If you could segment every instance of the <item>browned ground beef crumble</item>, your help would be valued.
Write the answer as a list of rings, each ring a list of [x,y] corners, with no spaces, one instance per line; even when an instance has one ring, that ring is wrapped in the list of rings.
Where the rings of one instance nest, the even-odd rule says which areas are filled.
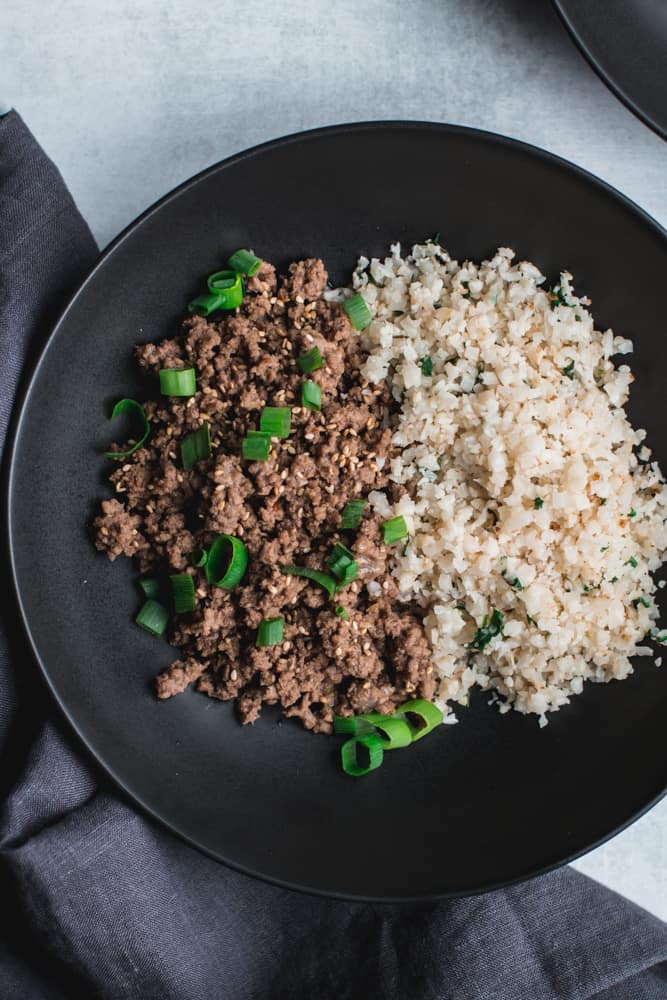
[[[137,347],[137,360],[155,386],[159,369],[191,365],[197,372],[197,393],[193,398],[161,397],[144,405],[153,430],[149,442],[110,475],[117,498],[103,501],[94,525],[97,545],[112,560],[122,554],[136,559],[142,572],[174,573],[188,571],[195,577],[198,609],[177,618],[169,639],[182,655],[156,681],[158,698],[168,698],[195,682],[198,691],[222,700],[234,699],[242,722],[255,722],[264,703],[282,705],[286,716],[299,718],[307,729],[330,733],[334,714],[347,715],[375,710],[388,713],[410,697],[431,698],[434,688],[429,648],[418,612],[397,601],[397,590],[389,569],[391,549],[383,543],[379,520],[367,510],[357,532],[339,532],[341,512],[347,500],[392,487],[375,459],[390,456],[392,399],[387,385],[370,386],[359,374],[365,355],[343,308],[322,298],[328,275],[320,259],[293,263],[280,281],[268,263],[249,281],[242,308],[219,319],[187,318],[179,337]],[[248,569],[242,583],[231,592],[209,585],[203,571],[190,566],[189,555],[198,547],[207,548],[220,532],[241,538],[249,551]],[[324,570],[326,557],[339,539],[354,552],[360,576],[333,600],[313,582],[281,574],[281,567],[298,564]],[[292,430],[287,440],[274,441],[267,462],[246,462],[241,457],[241,443],[248,429],[257,429],[265,405],[292,407]],[[303,378],[295,359],[317,344],[325,366],[308,377],[321,386],[322,412],[299,408]],[[180,465],[180,440],[207,420],[211,424],[212,456],[186,472]],[[257,628],[262,618],[285,617],[284,641],[270,648],[255,648]],[[348,622],[333,614],[336,602],[347,608]]]

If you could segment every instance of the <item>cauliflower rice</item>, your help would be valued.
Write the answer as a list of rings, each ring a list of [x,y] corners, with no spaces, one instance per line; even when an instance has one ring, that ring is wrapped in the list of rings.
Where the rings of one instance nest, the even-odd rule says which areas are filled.
[[[371,505],[385,518],[403,514],[411,534],[403,552],[398,545],[394,568],[402,599],[422,605],[435,668],[440,679],[439,704],[466,704],[473,684],[497,692],[501,709],[544,715],[565,705],[587,679],[600,682],[623,678],[633,671],[630,657],[654,655],[644,639],[667,640],[667,634],[656,632],[655,573],[667,555],[667,488],[644,440],[646,431],[633,429],[624,410],[633,376],[627,364],[615,365],[610,358],[632,352],[632,341],[596,329],[585,298],[575,296],[568,273],[561,274],[559,286],[550,291],[535,264],[513,261],[513,251],[501,247],[491,261],[458,264],[436,242],[427,242],[403,259],[399,244],[384,261],[360,259],[353,282],[371,307],[374,322],[361,334],[369,356],[362,373],[372,384],[388,376],[401,408],[393,441],[400,451],[391,463],[391,479],[407,488],[399,502],[391,505],[383,492],[371,493]]]

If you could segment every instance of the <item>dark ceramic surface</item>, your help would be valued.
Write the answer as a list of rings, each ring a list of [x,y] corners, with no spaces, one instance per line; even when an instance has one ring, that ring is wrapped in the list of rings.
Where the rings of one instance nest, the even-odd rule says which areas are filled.
[[[148,394],[132,362],[132,346],[174,332],[185,303],[233,248],[250,245],[280,265],[305,255],[323,255],[335,281],[345,281],[359,252],[381,253],[396,238],[407,246],[438,230],[452,254],[480,258],[507,244],[555,278],[562,267],[575,272],[578,289],[591,295],[598,322],[636,340],[632,415],[667,468],[664,403],[667,339],[664,334],[665,235],[633,205],[589,175],[536,149],[488,134],[447,126],[396,123],[341,127],[282,139],[226,161],[189,182],[146,213],[117,240],[68,306],[38,363],[18,425],[9,485],[8,514],[14,573],[28,632],[48,683],[70,722],[101,764],[143,807],[193,844],[236,868],[282,884],[333,895],[399,900],[476,892],[548,869],[590,848],[645,810],[666,788],[667,673],[644,661],[626,683],[590,687],[540,731],[534,717],[500,716],[479,693],[457,726],[445,727],[407,752],[388,755],[383,768],[359,782],[341,775],[336,758],[338,739],[313,736],[267,712],[253,728],[237,725],[232,708],[191,692],[162,704],[151,693],[150,679],[174,656],[165,642],[152,639],[131,624],[139,604],[133,566],[122,558],[112,565],[92,547],[88,526],[98,500],[108,492],[101,450],[110,438],[109,404],[119,396]]]
[[[602,79],[627,106],[632,111],[663,138],[667,138],[667,0],[553,0],[555,7],[583,54]]]

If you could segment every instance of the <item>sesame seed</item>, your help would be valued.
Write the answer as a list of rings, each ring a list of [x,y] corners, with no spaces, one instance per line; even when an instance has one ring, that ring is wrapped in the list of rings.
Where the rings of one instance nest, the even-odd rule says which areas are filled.
[[[230,674],[230,678],[232,681],[236,681],[238,677],[238,673],[236,669],[232,669],[231,673]]]

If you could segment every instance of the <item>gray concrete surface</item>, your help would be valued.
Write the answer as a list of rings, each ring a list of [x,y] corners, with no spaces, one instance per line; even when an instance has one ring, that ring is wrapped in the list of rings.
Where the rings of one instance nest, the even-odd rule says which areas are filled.
[[[600,82],[570,41],[547,0],[305,0],[300,2],[165,0],[4,0],[0,44],[0,105],[16,107],[59,166],[101,246],[105,244],[150,203],[195,172],[236,151],[281,134],[332,123],[373,118],[429,119],[478,126],[532,142],[582,165],[623,191],[663,223],[667,224],[667,145],[634,118]],[[626,831],[575,865],[667,919],[667,800]]]

